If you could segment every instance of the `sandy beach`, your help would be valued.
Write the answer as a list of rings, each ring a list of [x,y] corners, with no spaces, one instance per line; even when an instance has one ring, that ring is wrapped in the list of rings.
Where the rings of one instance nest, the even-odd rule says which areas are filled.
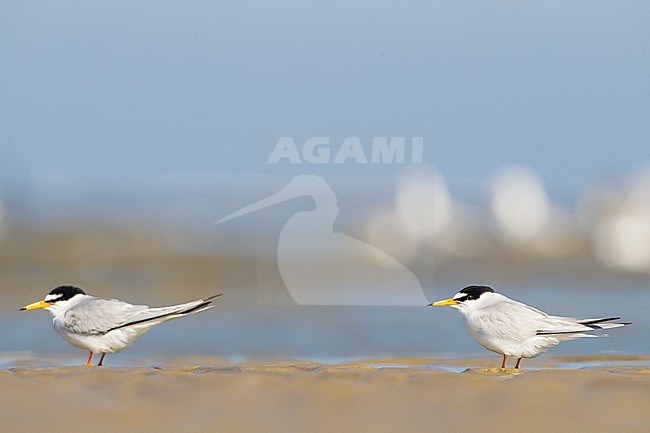
[[[57,367],[53,368],[17,367],[0,372],[0,403],[3,430],[15,432],[115,432],[324,432],[566,432],[575,431],[608,432],[614,431],[645,432],[650,424],[650,358],[600,357],[555,359],[529,363],[531,370],[494,369],[494,359],[476,360],[386,359],[334,365],[300,361],[231,363],[212,358],[184,358],[151,367]],[[575,368],[586,363],[599,367]],[[463,363],[480,367],[464,369]]]

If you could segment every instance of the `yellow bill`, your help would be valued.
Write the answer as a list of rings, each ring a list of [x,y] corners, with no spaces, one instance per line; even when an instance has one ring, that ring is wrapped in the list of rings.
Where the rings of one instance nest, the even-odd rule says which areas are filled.
[[[452,306],[460,304],[452,298],[448,298],[450,299],[441,300],[428,305],[431,306]]]
[[[21,311],[30,310],[40,309],[49,307],[53,304],[52,303],[42,300],[28,305],[20,309]]]

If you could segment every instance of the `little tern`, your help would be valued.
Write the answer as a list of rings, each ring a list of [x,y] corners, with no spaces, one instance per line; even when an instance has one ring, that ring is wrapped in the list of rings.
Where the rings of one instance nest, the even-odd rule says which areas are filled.
[[[515,368],[519,369],[522,358],[535,357],[561,342],[586,337],[598,337],[587,332],[621,327],[632,324],[620,322],[612,323],[621,317],[595,318],[590,319],[553,316],[520,302],[511,299],[496,292],[488,286],[473,285],[464,288],[451,298],[435,302],[428,306],[450,306],[457,309],[463,314],[467,330],[474,340],[490,351],[503,355],[501,368],[506,368],[507,357],[518,357]]]
[[[95,353],[102,353],[98,366],[102,366],[106,354],[120,351],[128,346],[138,337],[155,326],[170,320],[206,310],[212,307],[212,302],[219,294],[191,302],[172,306],[154,308],[144,305],[135,305],[115,299],[106,299],[87,295],[81,288],[70,285],[61,285],[51,290],[43,300],[25,306],[20,310],[47,309],[53,314],[53,329],[63,340],[76,347],[90,351],[85,366],[92,366],[92,358]]]

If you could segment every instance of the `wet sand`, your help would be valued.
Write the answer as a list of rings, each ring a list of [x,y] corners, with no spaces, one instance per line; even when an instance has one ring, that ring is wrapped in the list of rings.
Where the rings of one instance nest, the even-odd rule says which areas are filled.
[[[181,358],[153,366],[117,367],[14,367],[0,370],[0,405],[2,430],[16,432],[108,432],[119,431],[142,432],[324,432],[561,432],[578,431],[601,432],[648,432],[650,424],[650,357],[604,357],[582,358],[542,358],[528,362],[530,370],[494,369],[496,358],[444,360],[396,358],[332,365],[305,361],[232,363],[214,358]]]

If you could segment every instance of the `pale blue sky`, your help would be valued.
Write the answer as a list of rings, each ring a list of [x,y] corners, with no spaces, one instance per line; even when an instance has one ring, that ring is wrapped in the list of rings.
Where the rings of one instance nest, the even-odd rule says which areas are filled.
[[[439,1],[435,2],[373,1],[304,2],[126,1],[96,2],[56,1],[38,2],[5,0],[0,5],[0,168],[7,177],[78,172],[122,175],[209,172],[259,171],[259,131],[318,128],[336,134],[342,129],[397,131],[418,128],[433,132],[433,150],[427,157],[451,178],[484,178],[501,165],[516,162],[532,165],[552,188],[571,191],[600,178],[618,176],[644,166],[650,159],[650,3],[646,1]]]

